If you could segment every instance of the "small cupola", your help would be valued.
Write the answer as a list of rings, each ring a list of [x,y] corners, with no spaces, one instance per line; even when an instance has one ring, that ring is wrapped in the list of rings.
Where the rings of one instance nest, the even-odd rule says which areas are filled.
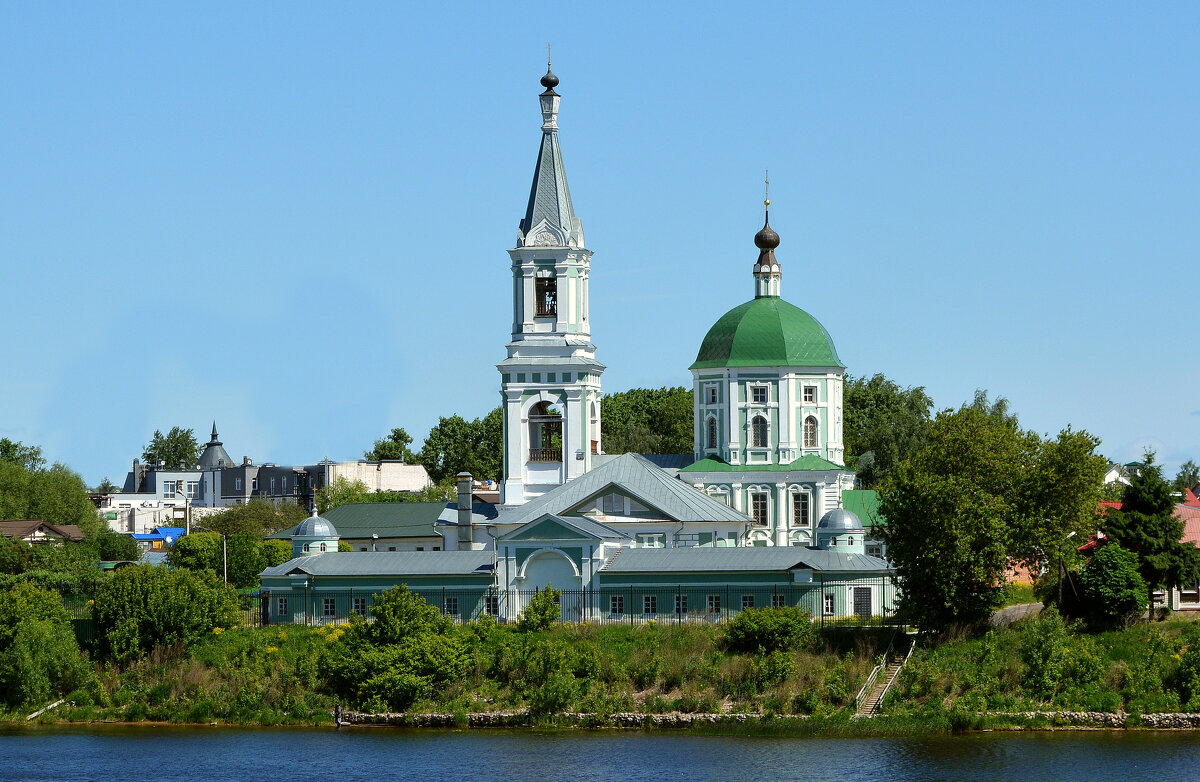
[[[339,536],[335,527],[330,521],[318,515],[314,505],[312,516],[306,519],[297,526],[292,536],[293,557],[311,556],[322,553],[338,552]]]
[[[826,513],[818,523],[816,531],[817,548],[848,554],[863,554],[865,530],[857,515],[843,508],[837,508]]]
[[[764,227],[754,236],[754,243],[759,250],[759,254],[754,266],[755,290],[755,297],[760,298],[770,296],[779,298],[781,285],[781,267],[773,252],[780,245],[780,236],[769,226],[769,176],[765,181],[767,190],[764,200]]]

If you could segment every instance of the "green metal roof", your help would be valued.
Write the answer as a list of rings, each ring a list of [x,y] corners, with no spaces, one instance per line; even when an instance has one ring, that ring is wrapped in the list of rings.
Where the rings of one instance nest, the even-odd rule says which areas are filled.
[[[842,496],[843,508],[854,513],[867,529],[879,525],[886,525],[886,520],[879,511],[880,502],[878,492],[874,490],[844,490]]]
[[[707,333],[691,369],[703,369],[723,367],[778,366],[843,367],[830,336],[823,326],[808,313],[778,297],[764,296],[749,301],[731,310],[721,317]]]
[[[327,511],[322,516],[333,524],[341,538],[370,538],[373,533],[383,538],[437,537],[440,533],[433,526],[451,503],[441,502],[395,502],[391,503],[356,503],[341,505]],[[294,533],[295,527],[268,536],[277,539],[290,539]]]
[[[722,460],[714,458],[706,458],[685,467],[680,468],[680,472],[692,473],[697,472],[736,472],[740,473],[765,472],[818,471],[843,470],[843,466],[834,463],[814,454],[808,454],[788,464],[756,464],[732,465]]]
[[[876,557],[802,547],[755,547],[709,548],[690,547],[686,548],[641,549],[623,548],[601,568],[604,574],[661,573],[726,573],[752,571],[786,571],[798,568],[807,568],[818,571],[886,573],[891,571],[891,565]]]

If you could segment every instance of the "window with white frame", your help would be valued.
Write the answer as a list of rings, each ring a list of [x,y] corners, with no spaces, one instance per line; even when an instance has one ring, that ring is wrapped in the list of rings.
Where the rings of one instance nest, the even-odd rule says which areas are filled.
[[[269,481],[269,490],[271,494],[275,494],[276,485],[276,481],[274,477],[271,477]]]
[[[282,487],[282,491],[286,493],[287,489],[287,478],[285,475],[281,480],[282,484],[281,489]]]
[[[768,402],[768,387],[764,385],[754,385],[750,387],[751,402],[757,404],[764,404]]]
[[[176,481],[163,481],[163,496],[170,497],[174,495],[176,491]]]
[[[865,547],[865,553],[869,556],[880,558],[883,556],[883,549],[881,544],[870,544]]]
[[[720,613],[721,609],[721,596],[718,594],[708,594],[706,597],[706,608],[708,613]]]
[[[752,421],[751,430],[751,446],[757,448],[764,448],[768,446],[768,424],[765,416],[755,416]]]
[[[810,416],[805,419],[803,426],[803,440],[805,448],[814,448],[818,447],[818,425],[815,417]]]
[[[321,543],[319,547],[319,551],[323,553],[327,551],[327,544],[325,543]]]
[[[277,615],[282,616],[288,615],[288,596],[278,596],[277,601]]]
[[[647,533],[643,534],[639,533],[636,538],[638,548],[665,548],[665,533]]]
[[[683,615],[688,613],[688,595],[677,593],[675,597],[675,613],[678,615]]]
[[[459,598],[456,596],[448,596],[444,598],[444,614],[451,616],[459,616]]]
[[[610,595],[610,614],[615,615],[620,615],[624,613],[624,595]]]
[[[742,610],[751,609],[755,607],[755,596],[752,594],[743,594],[741,597],[741,604]]]
[[[239,477],[235,479],[235,490],[240,491],[242,488],[242,478]]]
[[[803,402],[808,403],[815,403],[817,400],[817,390],[815,386],[804,386],[802,394]]]
[[[772,608],[782,608],[787,606],[787,600],[785,595],[774,594],[772,597],[771,604]]]
[[[710,416],[707,420],[707,448],[714,449],[718,447],[718,425],[715,417]]]
[[[810,495],[806,492],[795,492],[792,498],[793,522],[793,526],[798,527],[807,528],[811,526],[811,522],[810,507],[811,509]]]
[[[353,606],[352,610],[354,614],[361,617],[365,617],[367,613],[367,597],[353,597]]]
[[[768,496],[766,493],[758,492],[750,495],[751,515],[756,525],[765,526],[768,524]]]
[[[325,617],[332,617],[336,616],[336,603],[335,598],[329,597],[324,597],[322,604],[322,615]]]
[[[657,595],[643,595],[643,614],[648,615],[657,615]]]
[[[835,610],[835,596],[832,594],[825,594],[823,598],[823,611],[826,616],[834,615]]]
[[[716,404],[718,400],[718,392],[716,386],[709,386],[706,390],[707,404]]]
[[[253,477],[251,483],[251,491],[258,491],[258,481],[257,477]]]
[[[484,598],[483,610],[485,614],[495,617],[499,615],[499,595],[486,595]]]
[[[185,496],[189,499],[195,499],[199,492],[199,481],[186,481]]]

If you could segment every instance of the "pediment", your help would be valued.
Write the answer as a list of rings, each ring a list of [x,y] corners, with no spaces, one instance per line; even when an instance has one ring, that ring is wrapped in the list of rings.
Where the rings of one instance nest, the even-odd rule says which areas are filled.
[[[596,536],[584,532],[558,517],[548,514],[525,524],[503,537],[504,541],[517,541],[550,540],[556,541],[569,540],[598,540]]]

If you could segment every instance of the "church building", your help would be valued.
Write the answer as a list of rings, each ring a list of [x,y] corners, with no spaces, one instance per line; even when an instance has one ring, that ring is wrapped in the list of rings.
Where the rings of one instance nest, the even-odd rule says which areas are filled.
[[[774,254],[781,241],[767,219],[753,239],[758,253],[750,269],[754,298],[722,315],[704,337],[691,367],[694,396],[694,452],[675,455],[604,454],[601,434],[603,365],[595,357],[588,299],[591,256],[570,197],[558,134],[559,80],[548,68],[541,80],[541,142],[527,205],[511,256],[512,327],[505,359],[498,364],[503,415],[503,471],[499,506],[481,516],[472,498],[472,476],[459,474],[457,516],[435,524],[445,542],[440,551],[335,553],[337,534],[328,520],[310,519],[295,559],[262,573],[263,589],[273,594],[272,621],[309,621],[319,605],[323,621],[361,612],[371,591],[403,582],[460,619],[487,614],[514,619],[535,589],[550,585],[561,590],[564,620],[676,618],[710,620],[747,607],[798,605],[821,617],[876,617],[890,612],[896,601],[890,567],[852,506],[870,511],[873,492],[855,492],[853,472],[843,466],[843,368],[829,333],[811,315],[781,298],[782,266]]]

